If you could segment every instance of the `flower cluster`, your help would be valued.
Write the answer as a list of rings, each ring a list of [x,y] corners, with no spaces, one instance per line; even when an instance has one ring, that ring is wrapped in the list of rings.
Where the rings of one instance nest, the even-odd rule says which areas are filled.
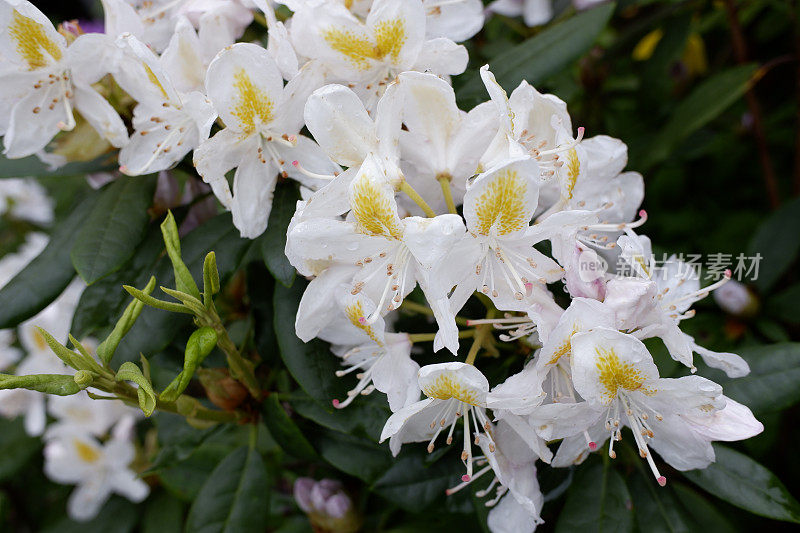
[[[715,459],[711,441],[746,439],[764,429],[747,408],[724,395],[720,385],[697,375],[662,379],[644,340],[660,338],[672,357],[695,373],[694,356],[736,378],[750,371],[740,356],[706,350],[680,329],[681,322],[694,316],[693,304],[730,279],[730,274],[703,288],[689,266],[674,258],[657,267],[648,238],[636,232],[645,222],[642,175],[627,170],[626,144],[604,135],[584,138],[584,128],[574,129],[565,102],[523,82],[508,96],[486,65],[480,71],[489,99],[468,111],[459,108],[449,77],[464,72],[469,57],[460,44],[481,29],[485,14],[478,0],[283,0],[292,15],[281,20],[267,0],[133,2],[105,0],[105,34],[85,34],[77,27],[56,29],[32,4],[23,0],[4,0],[1,4],[3,83],[0,94],[11,111],[0,125],[8,158],[35,154],[54,165],[64,160],[52,144],[81,123],[88,123],[102,141],[119,149],[120,172],[130,175],[149,174],[176,166],[191,152],[194,166],[245,237],[255,238],[267,229],[276,182],[289,177],[301,183],[302,196],[288,229],[285,252],[292,265],[310,280],[296,315],[296,334],[305,342],[317,337],[330,343],[343,368],[336,375],[356,383],[345,398],[331,399],[339,409],[376,390],[386,394],[392,413],[381,434],[395,456],[405,443],[424,442],[431,453],[437,443],[461,440],[464,473],[452,493],[492,473],[489,522],[491,531],[534,531],[544,502],[535,476],[537,460],[558,468],[579,463],[602,446],[613,459],[625,426],[660,486],[666,483],[652,452],[676,470],[704,468]],[[475,364],[482,350],[498,350],[492,329],[502,329],[499,341],[527,346],[532,355],[520,371],[493,385]],[[402,308],[434,317],[435,333],[397,332],[393,325]],[[74,455],[63,442],[47,447],[49,471],[58,480],[78,479],[55,465]],[[268,27],[268,45],[237,42],[255,15]],[[415,343],[432,341],[443,362],[420,367],[413,357]],[[460,315],[471,299],[483,303],[487,317],[469,321]],[[77,457],[100,457],[100,448],[76,448]],[[465,362],[457,362],[462,339],[472,339]],[[132,108],[129,124],[120,117],[125,104]],[[308,512],[320,513],[322,504],[308,504]],[[520,2],[496,2],[498,11]],[[133,487],[112,486],[133,497]],[[560,440],[555,456],[547,445]]]

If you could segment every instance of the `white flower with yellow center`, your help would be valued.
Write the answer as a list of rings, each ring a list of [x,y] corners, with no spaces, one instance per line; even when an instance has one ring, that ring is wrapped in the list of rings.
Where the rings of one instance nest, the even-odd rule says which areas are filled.
[[[45,458],[44,471],[48,478],[62,484],[76,484],[77,488],[71,494],[66,507],[71,518],[80,521],[86,521],[95,517],[112,493],[117,493],[136,503],[143,501],[149,493],[149,486],[128,468],[135,456],[135,450],[131,438],[131,422],[125,422],[116,427],[110,440],[103,445],[90,435],[77,432],[66,432],[51,440],[45,445],[44,454]]]
[[[308,176],[299,172],[291,163],[299,159],[304,168],[323,174],[334,174],[338,169],[312,140],[297,134],[303,125],[302,110],[307,94],[306,80],[302,72],[284,88],[283,80],[273,58],[262,47],[247,43],[238,43],[222,51],[209,66],[206,78],[206,91],[226,127],[204,142],[194,152],[194,163],[198,172],[211,187],[222,204],[232,211],[234,224],[240,231],[243,237],[254,238],[266,229],[270,213],[273,193],[279,174],[308,183]],[[236,167],[232,191],[225,177],[226,173]],[[312,180],[312,185],[319,185],[321,180]]]
[[[195,90],[185,93],[177,91],[172,77],[159,61],[158,57],[147,47],[132,35],[121,37],[119,43],[130,57],[126,75],[116,77],[120,83],[138,102],[134,109],[133,124],[135,130],[130,141],[119,153],[120,171],[130,175],[147,174],[170,168],[179,162],[203,141],[207,139],[216,114],[211,104],[201,92]],[[189,43],[181,44],[182,33],[176,33],[176,47],[186,47]],[[199,68],[202,76],[202,64],[196,65],[191,61],[185,66],[192,69]],[[180,84],[186,88],[192,83],[185,80]],[[194,35],[194,29],[184,28]]]
[[[693,317],[695,312],[691,307],[694,303],[708,296],[710,292],[723,285],[731,278],[730,270],[726,271],[720,280],[706,287],[700,287],[700,278],[692,265],[682,262],[672,256],[661,267],[656,267],[651,256],[646,254],[649,249],[649,239],[638,235],[636,240],[623,235],[619,241],[644,244],[638,253],[632,243],[626,253],[628,245],[622,244],[623,255],[633,266],[639,278],[614,278],[607,283],[605,302],[617,312],[618,328],[627,330],[640,339],[658,337],[663,340],[672,358],[695,371],[693,353],[699,354],[707,365],[724,371],[731,378],[746,376],[750,370],[746,361],[737,354],[711,351],[696,344],[693,338],[680,330],[680,322]]]
[[[291,27],[291,37],[298,54],[311,58],[327,69],[331,79],[349,83],[359,95],[368,109],[372,110],[388,84],[401,72],[412,70],[433,72],[438,75],[455,75],[463,72],[467,63],[467,50],[447,38],[426,39],[425,10],[421,0],[375,0],[364,23],[352,14],[344,5],[337,3],[326,3],[300,7],[294,14]]]
[[[398,78],[398,95],[402,103],[402,114],[405,127],[400,133],[401,165],[406,179],[429,203],[435,212],[445,212],[450,208],[461,205],[467,186],[467,180],[477,173],[480,159],[497,131],[497,117],[492,105],[489,101],[479,105],[466,114],[457,107],[454,89],[445,81],[430,73],[404,72]],[[419,207],[409,202],[403,203],[412,212],[419,212]]]
[[[442,37],[458,42],[464,41],[472,37],[483,27],[484,21],[483,5],[481,0],[422,0],[426,18],[426,36],[431,39]],[[294,11],[307,7],[326,3],[343,5],[354,15],[362,19],[368,16],[375,0],[277,0]]]
[[[3,74],[0,98],[7,110],[0,119],[0,133],[4,135],[5,155],[10,158],[19,158],[42,152],[55,135],[61,131],[71,131],[75,126],[74,109],[105,139],[115,147],[122,147],[128,140],[126,128],[116,111],[91,85],[116,68],[113,43],[105,35],[95,34],[81,35],[68,46],[65,38],[57,32],[49,20],[27,0],[3,0],[0,4],[0,52]]]
[[[420,367],[410,356],[412,345],[408,334],[387,332],[383,318],[379,318],[372,324],[367,324],[364,318],[374,312],[374,304],[362,294],[353,296],[348,293],[341,301],[337,318],[321,331],[317,337],[332,344],[332,352],[342,358],[342,364],[346,369],[335,372],[338,377],[348,376],[355,372],[355,376],[358,381],[355,387],[349,391],[345,400],[333,399],[333,405],[337,408],[345,408],[359,395],[367,395],[376,390],[386,393],[391,411],[396,411],[418,400],[420,392],[417,382],[417,373]]]
[[[660,377],[651,356],[642,342],[634,337],[609,328],[598,327],[590,331],[574,335],[571,340],[572,354],[572,378],[575,389],[585,401],[577,403],[555,403],[542,406],[534,415],[540,434],[547,439],[567,437],[562,445],[569,451],[582,450],[574,460],[585,459],[586,440],[600,444],[610,437],[609,454],[614,459],[614,443],[622,438],[622,427],[630,427],[641,458],[646,459],[659,485],[667,483],[655,464],[650,447],[662,442],[677,448],[685,448],[687,456],[695,453],[694,436],[688,429],[685,417],[703,417],[726,407],[721,386],[697,375],[674,379]],[[567,451],[554,458],[554,465],[565,466]],[[672,458],[667,455],[661,456],[671,464]]]
[[[474,366],[458,362],[432,364],[421,368],[419,372],[419,386],[427,398],[408,406],[393,414],[387,421],[383,429],[380,440],[382,442],[389,438],[392,454],[397,456],[403,443],[428,441],[428,452],[432,452],[437,438],[442,431],[447,431],[446,444],[451,445],[455,426],[459,420],[463,418],[463,449],[461,458],[466,467],[466,472],[462,477],[462,481],[468,481],[472,478],[474,458],[472,448],[474,434],[477,445],[484,437],[489,440],[485,447],[488,454],[494,453],[495,449],[489,429],[491,424],[485,412],[486,401],[489,385],[484,375]]]
[[[538,164],[529,157],[510,161],[479,175],[470,185],[464,197],[464,213],[468,234],[453,252],[453,267],[462,269],[461,279],[451,297],[453,309],[459,310],[476,289],[488,296],[500,310],[527,310],[539,300],[550,298],[543,285],[560,279],[563,271],[558,264],[533,247],[544,238],[537,229],[529,226],[538,202]]]
[[[405,297],[419,284],[433,311],[439,326],[443,345],[456,354],[458,346],[458,330],[447,297],[447,292],[453,284],[443,263],[448,253],[464,234],[463,220],[458,215],[440,215],[434,218],[409,217],[401,219],[398,215],[394,189],[390,184],[375,157],[370,154],[349,186],[350,212],[346,220],[331,218],[311,218],[297,223],[288,236],[294,250],[301,254],[304,261],[326,260],[333,264],[358,266],[350,286],[352,295],[362,293],[375,303],[374,311],[362,317],[364,324],[373,324],[384,314],[399,307]]]

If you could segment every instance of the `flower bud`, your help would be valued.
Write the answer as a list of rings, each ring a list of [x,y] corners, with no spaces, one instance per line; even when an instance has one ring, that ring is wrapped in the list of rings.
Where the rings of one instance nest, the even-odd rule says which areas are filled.
[[[340,482],[336,480],[328,479],[318,481],[303,477],[296,480],[293,489],[293,495],[299,507],[308,514],[310,520],[315,529],[338,533],[347,533],[357,531],[361,523],[360,517],[355,510],[351,499],[344,491]]]
[[[86,388],[92,384],[94,380],[94,376],[88,371],[84,370],[78,370],[73,377],[75,383],[82,389]]]
[[[233,411],[244,401],[247,396],[247,390],[237,381],[231,378],[227,369],[202,369],[197,369],[197,374],[209,400],[216,406],[228,411]]]
[[[717,289],[712,293],[715,301],[724,311],[735,316],[744,317],[750,317],[757,313],[759,306],[759,302],[757,298],[746,285],[731,278],[729,281]]]

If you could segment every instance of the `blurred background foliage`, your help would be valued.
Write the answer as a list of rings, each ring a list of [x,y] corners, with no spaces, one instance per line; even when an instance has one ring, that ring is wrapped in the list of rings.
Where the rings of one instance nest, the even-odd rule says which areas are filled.
[[[796,265],[800,242],[800,34],[797,0],[621,0],[578,13],[566,0],[555,1],[556,19],[542,28],[528,28],[519,20],[495,15],[469,44],[470,69],[452,81],[464,109],[487,98],[476,71],[487,62],[509,93],[522,79],[567,101],[574,125],[586,127],[587,135],[608,134],[629,144],[629,169],[642,172],[646,186],[645,207],[651,218],[641,230],[652,238],[658,253],[762,255],[760,278],[748,284],[758,300],[758,310],[743,317],[724,312],[710,298],[697,305],[698,317],[683,324],[708,349],[740,352],[752,365],[752,375],[727,385],[722,374],[701,367],[700,374],[722,381],[727,394],[749,405],[766,426],[763,435],[717,451],[720,464],[682,477],[668,470],[668,488],[657,487],[629,446],[612,465],[598,453],[580,468],[555,471],[542,467],[539,478],[547,498],[540,531],[698,531],[746,531],[758,527],[789,531],[797,527],[764,516],[800,522],[800,507],[787,493],[800,495],[800,407],[800,347],[800,283]],[[362,513],[366,531],[482,531],[487,509],[467,490],[445,499],[443,491],[457,480],[457,453],[445,448],[429,456],[411,446],[396,459],[375,442],[387,413],[383,400],[370,396],[339,413],[329,409],[330,397],[342,397],[347,385],[332,378],[336,363],[322,342],[305,345],[293,336],[294,311],[305,282],[294,278],[282,257],[282,229],[291,215],[297,191],[286,183],[279,190],[268,233],[254,242],[240,240],[226,215],[220,215],[191,232],[183,244],[185,260],[196,271],[207,251],[215,250],[227,285],[220,304],[237,342],[245,342],[262,361],[259,372],[269,390],[280,391],[252,410],[265,414],[257,437],[268,479],[252,522],[277,531],[309,531],[308,521],[291,500],[291,483],[298,474],[342,479]],[[228,426],[197,431],[172,415],[157,414],[152,428],[142,428],[142,462],[154,491],[141,508],[114,497],[94,522],[80,526],[64,517],[64,501],[71,488],[50,483],[42,474],[41,443],[24,435],[20,421],[0,421],[0,529],[10,531],[179,531],[185,519],[191,532],[202,528],[209,499],[236,496],[213,494],[207,481],[221,460],[248,440],[247,429]],[[144,228],[135,254],[85,292],[72,326],[76,335],[98,334],[110,327],[126,301],[120,284],[142,285],[152,271],[167,282],[170,268],[162,259],[157,223]],[[79,199],[96,197],[82,176],[108,163],[104,159],[73,164],[50,176],[34,160],[0,161],[0,177],[38,175],[56,203],[55,241],[68,250],[75,233],[57,236],[60,227],[80,227]],[[153,362],[155,384],[162,388],[178,368],[189,327],[148,310],[120,348],[122,360],[146,352]],[[54,20],[90,19],[100,16],[99,2],[33,2]],[[5,216],[0,221],[0,255],[14,250],[33,226]],[[490,381],[521,365],[525,357],[504,357],[486,365]],[[665,376],[684,373],[655,342],[651,347]],[[255,489],[264,482],[247,476],[244,463],[230,474]],[[745,453],[780,477],[781,483],[732,449]],[[246,38],[263,38],[262,29],[254,24]],[[13,310],[0,310],[0,322],[9,323]],[[420,319],[404,317],[399,328]],[[59,275],[73,275],[68,262]]]

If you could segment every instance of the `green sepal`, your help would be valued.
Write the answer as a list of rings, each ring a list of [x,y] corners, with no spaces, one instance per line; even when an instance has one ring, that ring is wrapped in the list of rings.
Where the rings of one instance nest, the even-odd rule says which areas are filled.
[[[97,348],[97,355],[104,364],[109,364],[119,344],[124,336],[128,333],[135,323],[144,308],[145,302],[135,298],[128,305],[111,332],[108,336]],[[151,277],[144,289],[141,292],[146,295],[150,295],[154,289],[156,284],[155,277]]]
[[[183,370],[176,377],[161,393],[160,398],[163,401],[176,401],[189,384],[197,368],[213,349],[216,345],[218,338],[216,331],[212,328],[207,326],[199,329],[192,333],[186,345]]]
[[[139,406],[147,418],[154,412],[156,405],[156,396],[152,385],[137,365],[131,362],[125,362],[120,367],[116,375],[116,381],[130,381],[136,383],[138,387],[137,391]]]
[[[161,229],[167,252],[172,262],[176,285],[177,290],[191,295],[199,300],[201,297],[199,289],[188,268],[183,261],[181,257],[181,253],[180,242],[177,225],[171,211],[168,211],[167,216],[161,225]]]
[[[213,296],[220,291],[220,282],[215,253],[211,251],[205,257],[203,268],[203,278],[204,282],[203,291],[203,300],[204,306],[209,310],[213,304]]]
[[[134,287],[124,285],[123,288],[132,296],[146,305],[159,309],[172,312],[191,314],[196,314],[185,306],[181,304],[160,300],[146,294]]]

